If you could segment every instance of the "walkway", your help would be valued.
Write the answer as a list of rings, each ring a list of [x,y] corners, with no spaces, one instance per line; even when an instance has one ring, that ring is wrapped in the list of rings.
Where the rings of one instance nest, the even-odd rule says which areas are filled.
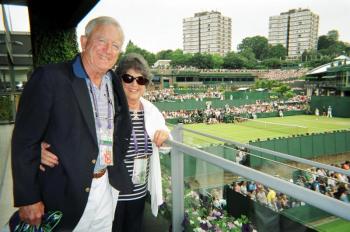
[[[11,148],[10,144],[13,127],[13,125],[0,125],[0,212],[1,210],[0,217],[0,229],[7,222],[9,218],[16,209],[13,207],[12,184],[12,175],[10,161],[10,156]]]

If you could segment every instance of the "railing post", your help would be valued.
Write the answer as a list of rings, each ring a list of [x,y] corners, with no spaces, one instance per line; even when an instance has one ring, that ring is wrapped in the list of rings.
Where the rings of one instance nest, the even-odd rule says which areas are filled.
[[[182,152],[180,152],[177,148],[173,146],[171,154],[171,172],[172,194],[172,232],[178,232],[183,231],[182,224],[184,217],[184,160],[184,156]],[[175,141],[182,143],[183,141],[183,124],[179,124],[172,130],[172,135]]]

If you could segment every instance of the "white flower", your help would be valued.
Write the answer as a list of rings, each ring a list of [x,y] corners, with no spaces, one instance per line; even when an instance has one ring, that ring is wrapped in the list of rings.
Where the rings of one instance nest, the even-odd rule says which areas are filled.
[[[204,232],[206,231],[200,228],[196,228],[192,231],[197,232]]]
[[[234,220],[234,224],[238,226],[238,227],[242,227],[242,223],[241,223],[236,220],[235,222]]]

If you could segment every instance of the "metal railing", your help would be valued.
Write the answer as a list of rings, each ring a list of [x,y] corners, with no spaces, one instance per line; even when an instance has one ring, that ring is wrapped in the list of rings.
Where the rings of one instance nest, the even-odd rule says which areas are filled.
[[[228,140],[191,130],[184,129],[182,124],[178,124],[172,131],[174,140],[167,142],[172,146],[171,165],[172,192],[173,196],[172,221],[172,232],[182,231],[182,224],[184,217],[184,154],[194,157],[207,162],[225,170],[260,183],[264,185],[286,194],[294,198],[309,204],[339,217],[350,220],[350,205],[334,198],[329,197],[320,193],[313,191],[285,180],[267,174],[231,161],[207,152],[184,144],[183,141],[183,131],[186,130],[209,138],[213,138],[226,143],[245,147],[251,150],[261,151],[268,154],[310,165],[323,168],[348,175],[350,175],[350,171],[345,170],[316,162],[261,148]]]

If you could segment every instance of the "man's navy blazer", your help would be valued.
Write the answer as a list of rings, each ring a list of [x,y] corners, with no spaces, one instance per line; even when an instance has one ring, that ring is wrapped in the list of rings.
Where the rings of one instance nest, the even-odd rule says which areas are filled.
[[[63,216],[57,230],[71,230],[75,227],[83,213],[86,205],[93,176],[94,166],[99,152],[97,140],[93,110],[85,78],[77,78],[73,70],[73,62],[80,58],[79,55],[75,60],[65,63],[48,65],[37,69],[26,85],[20,99],[12,141],[12,168],[14,184],[14,202],[16,207],[33,204],[40,201],[44,202],[46,212],[52,210],[59,210],[63,212]],[[115,104],[114,137],[114,166],[108,168],[109,181],[112,186],[120,191],[127,192],[132,191],[132,183],[123,162],[123,158],[128,148],[131,131],[131,122],[127,102],[120,79],[111,70],[113,83]],[[39,171],[41,148],[41,141],[45,141],[51,145],[50,150],[59,157],[59,165],[53,168],[46,168],[45,172]]]

